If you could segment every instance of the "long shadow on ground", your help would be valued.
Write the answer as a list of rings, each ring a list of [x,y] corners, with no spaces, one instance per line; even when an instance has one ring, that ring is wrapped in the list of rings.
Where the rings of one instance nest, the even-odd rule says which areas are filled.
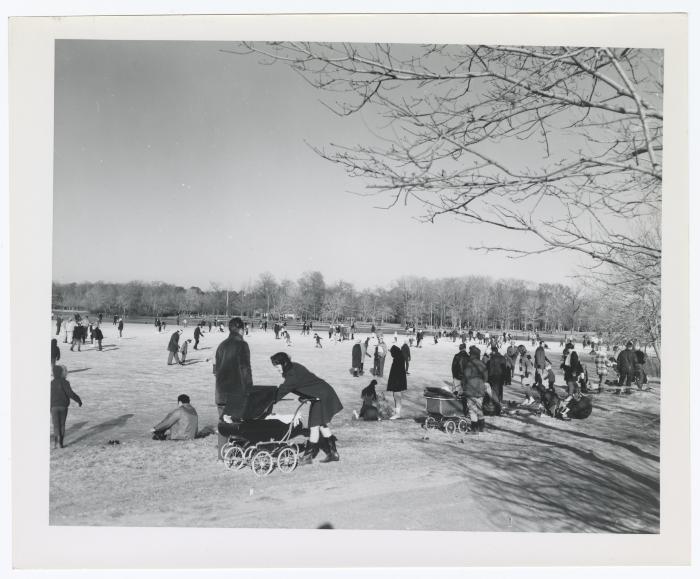
[[[71,445],[87,438],[92,437],[112,428],[124,426],[130,418],[134,416],[134,414],[125,414],[115,418],[96,425],[85,431],[82,435],[75,439],[70,441]]]
[[[530,417],[520,417],[525,422],[535,424],[540,428],[560,433],[564,433],[568,436],[572,436],[589,440],[593,440],[620,447],[641,457],[652,460],[659,462],[660,458],[652,453],[647,452],[632,444],[622,442],[595,436],[580,431],[572,430],[563,430],[547,424],[537,419]],[[498,427],[493,428],[498,429]]]
[[[467,434],[464,445],[425,442],[417,449],[433,457],[437,448],[447,459],[445,468],[463,475],[468,482],[468,490],[477,504],[490,505],[484,514],[497,530],[524,531],[552,529],[552,522],[557,521],[556,530],[568,532],[656,533],[659,529],[660,502],[658,478],[641,473],[613,459],[604,459],[595,453],[562,442],[543,440],[529,434],[490,423],[486,428],[499,438],[491,443],[488,435],[472,442]],[[500,440],[505,434],[507,442]],[[500,500],[494,504],[494,497]],[[490,529],[469,529],[477,531]]]

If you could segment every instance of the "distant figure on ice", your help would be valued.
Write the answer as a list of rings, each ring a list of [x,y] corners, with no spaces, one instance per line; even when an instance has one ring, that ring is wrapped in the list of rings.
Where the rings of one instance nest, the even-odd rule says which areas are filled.
[[[124,327],[124,323],[122,318],[120,317],[118,321],[118,325],[119,337],[121,338]]]
[[[192,440],[196,437],[198,428],[198,416],[196,411],[192,405],[191,407],[189,395],[182,394],[177,397],[178,406],[173,410],[160,422],[151,429],[154,440]]]
[[[169,365],[173,365],[173,359],[175,359],[176,363],[181,364],[181,362],[178,354],[179,346],[179,339],[181,334],[183,330],[179,329],[172,334],[167,347],[167,351],[169,352],[167,364]]]
[[[200,325],[197,325],[194,331],[194,344],[193,349],[197,351],[200,338],[203,337],[203,336]]]
[[[321,336],[318,335],[318,333],[314,333],[313,338],[315,341],[315,347],[318,348],[322,348],[321,341],[322,340]]]
[[[354,377],[360,377],[360,369],[362,362],[362,352],[361,341],[359,338],[355,340],[355,343],[352,348],[351,357],[351,372]]]
[[[99,351],[102,351],[102,346],[103,334],[99,325],[94,329],[94,338],[97,342]]]

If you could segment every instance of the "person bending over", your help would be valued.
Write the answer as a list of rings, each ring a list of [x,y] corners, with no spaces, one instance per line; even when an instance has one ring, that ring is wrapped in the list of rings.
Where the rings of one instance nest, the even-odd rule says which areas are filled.
[[[329,424],[333,416],[342,410],[343,406],[334,389],[326,382],[312,373],[302,365],[292,361],[288,354],[284,352],[279,352],[271,356],[271,362],[284,379],[283,383],[279,386],[276,398],[279,402],[287,393],[292,392],[301,397],[313,398],[309,411],[308,424],[310,431],[309,438],[300,464],[310,464],[317,455],[320,446],[327,455],[321,462],[339,461],[336,443],[337,439],[330,430]],[[323,442],[318,440],[323,436]]]

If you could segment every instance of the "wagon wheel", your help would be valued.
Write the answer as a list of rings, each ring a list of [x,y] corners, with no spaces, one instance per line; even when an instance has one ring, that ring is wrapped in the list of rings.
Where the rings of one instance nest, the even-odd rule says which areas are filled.
[[[229,441],[222,445],[222,446],[220,450],[220,459],[224,459],[226,452],[233,447],[235,443]]]
[[[257,449],[255,445],[251,445],[244,449],[244,460],[249,463],[252,459],[253,455]]]
[[[298,463],[298,453],[295,448],[291,446],[288,446],[283,448],[278,454],[277,459],[277,467],[281,472],[286,473],[293,471]]]
[[[445,430],[448,434],[454,434],[457,429],[457,427],[456,423],[452,420],[447,420],[449,421],[446,421],[444,426]]]
[[[464,418],[460,418],[458,425],[458,429],[460,433],[466,433],[469,431],[470,427],[469,421]]]
[[[238,445],[234,444],[228,449],[223,458],[225,466],[230,469],[234,469],[238,470],[245,466],[246,462],[244,455],[244,450]]]
[[[425,421],[423,426],[427,429],[431,429],[436,428],[438,427],[438,423],[436,419],[432,416],[428,416]]]
[[[253,455],[251,463],[251,467],[253,471],[257,476],[262,477],[268,475],[271,471],[274,465],[274,461],[271,453],[265,450],[260,450]]]

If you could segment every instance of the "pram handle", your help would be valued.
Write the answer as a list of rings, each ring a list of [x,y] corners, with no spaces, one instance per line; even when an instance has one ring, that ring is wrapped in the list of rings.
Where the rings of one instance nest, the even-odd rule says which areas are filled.
[[[300,402],[304,402],[319,401],[320,399],[321,398],[307,397],[303,397],[299,396],[297,400]],[[295,399],[293,398],[283,398],[279,400],[276,402],[287,401],[295,401]]]

